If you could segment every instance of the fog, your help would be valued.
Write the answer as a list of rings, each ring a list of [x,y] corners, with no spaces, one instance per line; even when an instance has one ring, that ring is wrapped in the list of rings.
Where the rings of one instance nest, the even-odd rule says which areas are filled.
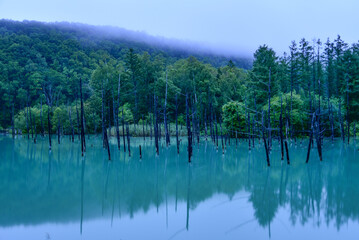
[[[0,18],[19,20],[28,19],[49,22],[62,21],[86,23],[87,24],[118,27],[140,32],[144,38],[152,39],[151,35],[157,37],[158,41],[196,49],[210,49],[210,51],[234,55],[251,55],[261,44],[267,44],[280,54],[288,49],[289,44],[293,39],[298,41],[303,37],[310,41],[315,38],[319,38],[326,42],[326,38],[334,39],[339,33],[343,40],[349,43],[357,42],[359,38],[359,31],[356,30],[359,23],[359,16],[356,12],[359,8],[359,1],[353,0],[290,0],[250,0],[223,0],[219,1],[189,0],[134,0],[130,1],[118,0],[104,0],[100,1],[82,0],[31,0],[0,0]]]
[[[218,55],[230,58],[251,58],[252,54],[247,51],[239,49],[231,49],[225,46],[219,46],[212,44],[204,42],[200,42],[188,40],[184,40],[172,38],[168,38],[161,36],[153,36],[149,34],[144,31],[134,31],[123,28],[111,26],[97,26],[86,24],[79,23],[61,22],[56,22],[52,23],[48,23],[46,24],[58,26],[63,29],[75,30],[84,32],[84,33],[92,35],[99,39],[114,38],[114,39],[144,43],[155,47],[159,47],[165,49],[172,49],[194,53],[213,55]]]

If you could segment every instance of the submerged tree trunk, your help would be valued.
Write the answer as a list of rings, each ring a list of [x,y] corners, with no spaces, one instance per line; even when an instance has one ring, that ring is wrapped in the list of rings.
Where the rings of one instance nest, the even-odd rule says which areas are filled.
[[[128,150],[129,156],[131,156],[130,141],[129,126],[127,122],[126,124],[126,128],[127,136]]]
[[[282,118],[283,113],[282,98],[281,96],[281,110],[279,122],[279,128],[280,134],[279,132],[280,137],[281,151],[281,160],[285,159],[284,158],[283,140],[283,116]]]
[[[120,98],[121,82],[121,72],[119,75],[118,87],[118,91],[117,95],[118,93],[116,108],[115,112],[116,116],[115,115],[116,125],[116,132],[117,138],[118,148],[120,151],[120,143],[119,126],[119,120],[118,113],[119,115]]]
[[[150,117],[150,122],[149,120],[150,127],[149,125],[150,133],[150,140],[152,140],[152,125],[154,120],[153,119],[153,115],[151,119],[151,115]]]
[[[218,131],[217,122],[217,118],[215,114],[215,134],[216,136],[215,137],[217,149],[218,149]]]
[[[106,145],[105,136],[105,130],[104,113],[104,91],[103,80],[102,78],[101,85],[101,91],[102,107],[101,111],[102,127],[102,133],[103,147],[107,146]],[[76,108],[77,110],[77,107]]]
[[[107,133],[107,129],[104,129],[104,137],[105,147],[107,150],[109,160],[111,160],[111,156],[110,151],[109,142]]]
[[[188,160],[189,164],[191,162],[192,152],[192,138],[191,125],[189,115],[188,97],[188,92],[186,95],[186,123],[187,127],[188,143]]]
[[[117,145],[119,151],[120,149],[120,140],[119,131],[118,114],[118,108],[117,104],[116,104],[113,99],[113,114],[114,122],[116,133]]]
[[[15,136],[15,128],[14,124],[15,126],[14,121],[14,100],[11,105],[12,106],[11,113],[11,119],[12,133],[12,137],[14,140]]]
[[[262,111],[262,136],[264,144],[266,156],[266,159],[268,167],[270,166],[269,150],[267,145],[267,141],[265,137],[265,132],[266,132],[264,124],[264,114]]]
[[[52,146],[51,139],[51,124],[50,117],[50,113],[52,110],[52,109],[49,105],[48,108],[48,128],[49,144],[49,149],[50,151]]]
[[[71,130],[71,139],[73,143],[74,141],[74,128],[72,119],[71,110],[71,105],[69,108],[69,119]]]
[[[248,114],[247,127],[248,140],[249,152],[251,149],[251,141],[250,126],[250,115],[248,110],[247,116]]]
[[[344,126],[342,117],[341,112],[341,103],[339,100],[339,115],[338,113],[339,117],[340,128],[341,136],[344,143],[345,141],[345,137]]]
[[[164,120],[166,140],[166,145],[167,147],[170,143],[170,140],[169,135],[167,123],[167,98],[168,86],[167,73],[167,69],[166,71],[166,86],[165,95],[164,112]]]
[[[154,121],[155,119],[154,124],[154,128],[155,144],[157,156],[159,153],[159,145],[158,140],[159,142],[158,131],[158,115],[157,111],[158,113],[157,106],[157,99],[155,95],[154,96]]]
[[[76,106],[75,104],[76,109],[77,123],[77,133],[79,140],[81,137],[81,126],[79,114],[77,104],[77,99],[76,101]]]
[[[223,137],[222,126],[222,122],[220,122],[220,130],[221,140],[222,150],[222,154],[224,154],[224,146]]]
[[[32,115],[31,106],[29,106],[29,110],[30,120],[31,136],[32,140],[34,136],[32,135],[34,134],[33,121]]]
[[[315,113],[313,113],[311,124],[310,133],[309,143],[307,153],[306,163],[310,162],[309,161],[311,148],[313,137],[313,126],[314,128],[313,124],[314,124]]]
[[[349,145],[350,137],[350,128],[349,113],[349,109],[350,111],[349,106],[350,106],[349,103],[349,78],[347,75],[346,80],[347,88],[346,95],[346,99],[347,105],[346,103],[347,107],[346,112],[347,130],[347,141]]]
[[[124,119],[123,106],[122,108],[122,132],[123,140],[124,152],[126,152],[126,148],[125,133],[125,129],[124,124],[125,126]]]
[[[178,128],[178,97],[176,93],[176,99],[175,97],[176,101],[175,105],[176,113],[175,111],[176,123],[176,140],[177,148],[177,152],[179,155],[179,143]]]
[[[268,147],[270,150],[272,146],[271,133],[271,118],[270,120],[271,112],[271,68],[269,68],[269,74],[268,91]]]
[[[30,138],[29,135],[30,133],[28,119],[29,112],[28,107],[28,101],[27,99],[26,106],[26,119],[25,117],[26,121],[26,126],[28,140]]]
[[[81,109],[81,145],[82,157],[85,151],[86,152],[85,134],[84,125],[84,107],[83,102],[82,85],[82,78],[80,78],[80,93]]]
[[[40,95],[40,107],[41,105],[40,112],[40,117],[41,131],[41,136],[44,137],[44,131],[45,133],[43,122],[43,118],[42,114],[43,108],[42,102],[42,98]]]

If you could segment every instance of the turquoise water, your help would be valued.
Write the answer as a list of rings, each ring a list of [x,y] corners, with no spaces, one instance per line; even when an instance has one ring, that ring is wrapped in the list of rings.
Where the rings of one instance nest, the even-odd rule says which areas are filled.
[[[264,147],[257,142],[254,149],[248,152],[248,144],[241,140],[237,148],[233,139],[223,155],[222,150],[202,140],[200,145],[195,145],[191,164],[187,164],[186,141],[182,141],[178,156],[175,143],[167,148],[163,142],[158,157],[155,153],[154,142],[140,138],[131,138],[131,156],[117,149],[115,139],[111,139],[111,149],[112,161],[108,161],[107,152],[103,150],[100,137],[91,136],[87,141],[87,153],[81,158],[79,140],[72,144],[66,136],[59,146],[54,137],[53,148],[49,153],[47,139],[38,139],[37,145],[25,138],[12,139],[2,135],[0,144],[0,239],[174,239],[356,239],[359,234],[359,160],[355,141],[347,146],[338,141],[333,144],[328,141],[324,143],[323,162],[319,162],[316,148],[312,150],[309,163],[305,165],[307,142],[290,144],[291,166],[280,160],[279,144],[274,141],[271,156],[271,167],[267,168]],[[139,145],[142,145],[142,161],[139,156]]]

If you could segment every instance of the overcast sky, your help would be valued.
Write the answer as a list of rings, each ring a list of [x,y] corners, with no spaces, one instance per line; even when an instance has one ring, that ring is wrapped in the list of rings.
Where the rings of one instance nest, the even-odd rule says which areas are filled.
[[[218,0],[106,0],[0,0],[0,18],[19,20],[34,20],[50,22],[59,21],[79,22],[95,25],[108,25],[122,27],[130,30],[143,31],[152,35],[193,41],[210,44],[222,48],[245,52],[252,54],[260,45],[267,44],[280,54],[288,49],[291,40],[299,40],[303,37],[310,41],[315,38],[320,38],[325,41],[328,37],[332,39],[339,33],[347,43],[359,42],[359,0]]]

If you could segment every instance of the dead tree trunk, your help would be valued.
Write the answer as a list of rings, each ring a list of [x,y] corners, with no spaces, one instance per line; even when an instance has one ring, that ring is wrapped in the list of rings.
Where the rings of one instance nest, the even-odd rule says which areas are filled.
[[[176,101],[175,105],[176,109],[175,107],[176,111],[175,113],[176,119],[176,137],[177,151],[178,155],[179,153],[179,143],[178,128],[178,97],[176,93],[176,99],[175,97]]]
[[[102,78],[101,85],[101,91],[102,107],[101,112],[102,128],[102,133],[103,147],[106,147],[105,134],[105,128],[104,111],[104,91],[103,80]],[[77,103],[76,105],[76,112],[77,110]]]
[[[166,145],[167,147],[170,143],[170,140],[168,131],[167,120],[167,97],[168,87],[167,72],[167,68],[166,70],[166,86],[165,95],[164,112],[164,120],[166,140]]]
[[[107,129],[104,129],[104,139],[105,147],[107,150],[109,160],[111,160],[111,156],[110,151],[109,142],[108,138]]]
[[[118,148],[120,151],[120,142],[119,125],[119,120],[118,113],[119,115],[120,98],[121,82],[120,76],[121,78],[121,72],[119,75],[118,89],[117,96],[117,101],[115,114],[116,114],[115,118],[116,126],[116,132]]]
[[[120,140],[119,131],[118,114],[118,109],[117,102],[116,104],[114,100],[113,101],[113,116],[114,122],[116,133],[117,145],[119,151],[120,149]]]
[[[213,111],[212,104],[211,102],[209,107],[210,111],[210,132],[213,144],[214,142],[215,144],[215,137],[213,123]]]
[[[80,120],[77,104],[77,99],[76,102],[76,106],[75,104],[76,109],[77,121],[77,133],[79,140],[81,137],[80,130],[81,132],[80,125]]]
[[[149,125],[150,133],[150,140],[152,140],[152,124],[154,120],[153,119],[153,115],[151,119],[151,115],[150,117],[150,122],[149,120],[150,127]]]
[[[84,121],[84,107],[83,102],[82,85],[82,78],[80,78],[80,90],[81,112],[81,145],[82,157],[84,154],[85,151],[86,153],[86,145],[85,138]]]
[[[42,97],[40,95],[40,107],[41,105],[40,112],[40,116],[41,130],[41,136],[44,137],[44,131],[45,133],[43,122],[42,110],[43,111]]]
[[[159,154],[159,145],[158,128],[158,116],[157,103],[157,99],[155,95],[154,96],[154,120],[155,118],[154,126],[154,130],[155,142],[156,152],[158,156]]]
[[[191,126],[189,114],[189,110],[188,97],[188,92],[186,95],[186,123],[187,127],[188,143],[188,160],[189,164],[191,162],[192,152],[192,137]]]
[[[217,119],[215,114],[215,137],[217,149],[218,149],[218,134]]]
[[[250,115],[248,110],[247,115],[248,115],[247,126],[247,132],[248,140],[249,152],[251,149],[251,142],[250,127]]]
[[[271,112],[271,68],[269,68],[269,74],[268,91],[268,147],[270,150],[272,146],[271,133],[271,118],[270,120]]]
[[[30,120],[31,136],[33,140],[33,135],[34,131],[33,126],[33,122],[32,115],[31,106],[29,106],[29,110]]]
[[[73,143],[74,141],[74,128],[72,119],[71,110],[71,105],[69,108],[69,119],[71,130],[71,134],[72,138],[71,139]]]
[[[51,139],[51,124],[50,117],[50,113],[52,110],[50,106],[48,106],[48,127],[49,143],[49,149],[50,151],[52,146]]]
[[[311,148],[313,137],[313,131],[314,123],[315,113],[313,113],[311,124],[310,133],[309,144],[307,152],[306,164],[307,162],[308,164],[310,155]]]
[[[345,135],[343,121],[341,113],[341,101],[339,101],[339,111],[338,115],[339,115],[340,128],[341,136],[344,143],[345,141]]]
[[[347,107],[346,112],[347,130],[347,141],[349,145],[350,137],[350,128],[349,113],[349,109],[350,111],[349,106],[350,106],[349,103],[349,78],[347,75],[346,80],[347,89],[346,94],[346,100],[347,104],[346,102]]]
[[[320,139],[321,137],[321,132],[319,131],[320,127],[319,129],[318,117],[316,113],[315,115],[314,130],[315,139],[316,139],[318,154],[321,162],[322,160],[322,148]]]
[[[265,133],[266,131],[264,123],[264,114],[262,111],[262,136],[264,144],[266,155],[266,157],[268,168],[270,165],[269,150],[267,145],[267,141],[265,137]]]
[[[11,113],[11,119],[12,133],[12,137],[14,140],[15,136],[15,132],[14,119],[14,102],[15,102],[13,99],[11,106],[12,106]]]
[[[29,140],[30,134],[29,136],[30,133],[28,120],[29,116],[28,118],[29,114],[28,105],[28,100],[27,98],[26,105],[26,122],[27,136]]]
[[[220,132],[221,140],[222,150],[222,154],[224,154],[224,146],[223,137],[222,126],[222,122],[220,122]]]
[[[207,140],[207,108],[205,108],[204,119],[203,117],[204,123],[205,137],[206,142]]]
[[[124,119],[123,106],[122,108],[122,134],[123,140],[124,152],[126,152],[126,146],[125,133],[125,129],[124,124],[125,126]]]
[[[281,151],[281,160],[285,159],[284,158],[283,140],[283,116],[282,118],[283,113],[282,98],[281,96],[281,110],[279,122],[279,128],[280,134],[279,132],[280,137]]]
[[[126,128],[127,136],[128,150],[129,156],[131,156],[130,141],[129,126],[127,122],[126,124]]]

